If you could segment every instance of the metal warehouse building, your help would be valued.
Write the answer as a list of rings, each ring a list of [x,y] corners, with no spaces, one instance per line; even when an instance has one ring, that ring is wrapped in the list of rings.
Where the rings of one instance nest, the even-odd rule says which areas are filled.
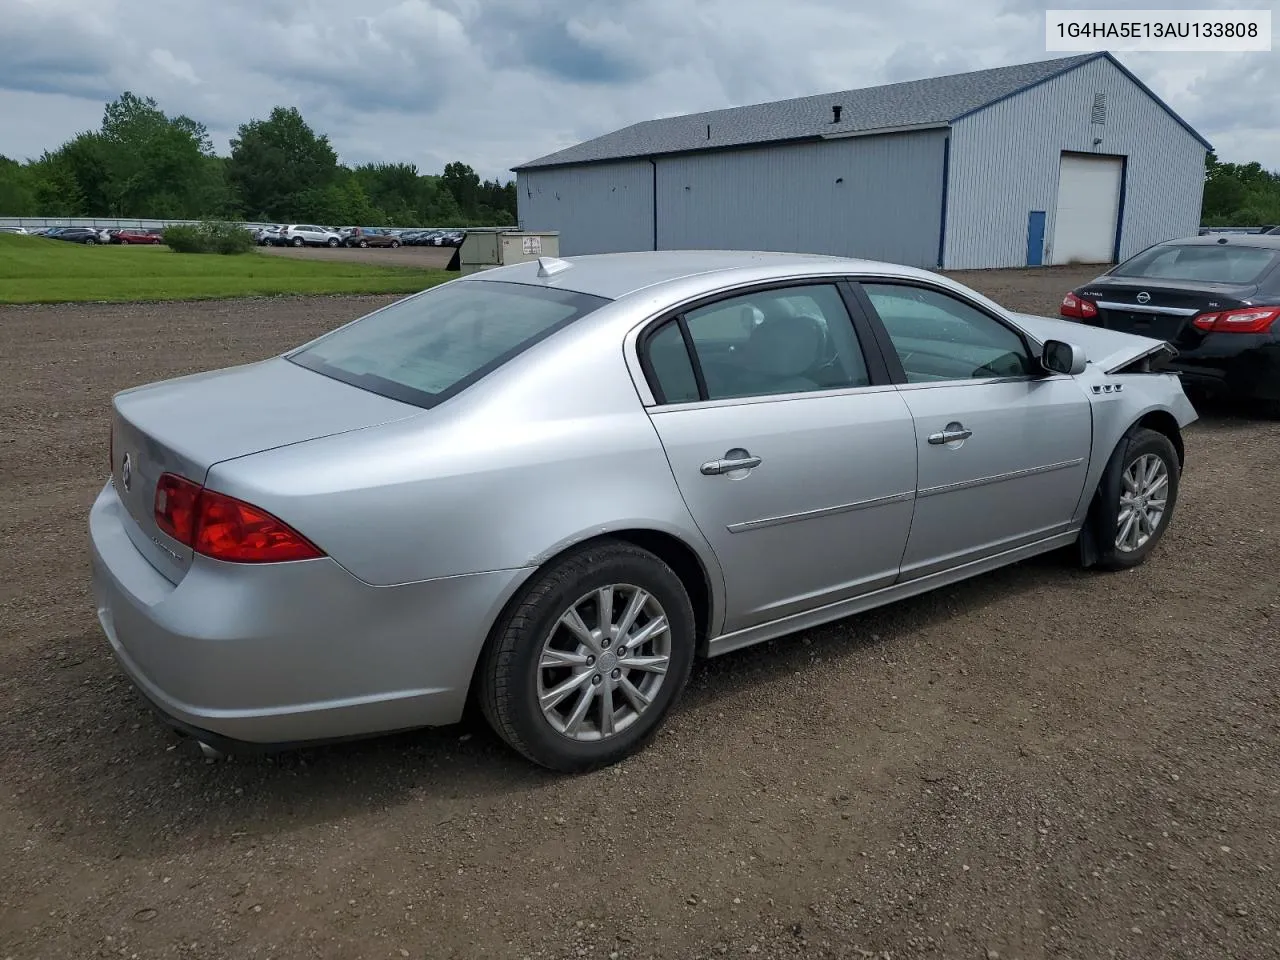
[[[1158,241],[1198,232],[1208,143],[1111,54],[1097,53],[897,84],[642,122],[512,168],[516,174],[521,229],[560,231],[560,255],[656,249],[717,248],[812,252],[872,258],[931,268],[955,269],[1114,261]]]

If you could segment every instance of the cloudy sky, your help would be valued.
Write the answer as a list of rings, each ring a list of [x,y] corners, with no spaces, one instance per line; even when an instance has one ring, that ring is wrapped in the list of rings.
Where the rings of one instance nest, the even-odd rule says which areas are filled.
[[[165,112],[187,114],[207,124],[221,153],[241,122],[266,115],[276,104],[296,105],[314,127],[328,135],[345,162],[408,161],[431,173],[455,158],[471,163],[482,176],[509,178],[508,167],[639,120],[1062,56],[1045,51],[1044,4],[1035,0],[902,0],[874,4],[843,0],[0,0],[0,154],[24,159],[99,124],[104,103],[126,89],[156,98]],[[1117,54],[1212,143],[1222,159],[1280,167],[1280,49],[1273,53]],[[1056,8],[1270,8],[1269,0],[1154,0],[1145,4],[1054,0]]]

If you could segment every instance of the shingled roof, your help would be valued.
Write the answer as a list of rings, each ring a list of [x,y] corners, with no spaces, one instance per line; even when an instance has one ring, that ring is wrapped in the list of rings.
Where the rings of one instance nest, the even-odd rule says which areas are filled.
[[[947,125],[961,117],[1099,57],[1108,57],[1203,143],[1203,139],[1107,52],[1088,54],[938,77],[641,122],[511,168],[516,171],[556,166],[845,135],[877,131]],[[840,106],[840,121],[833,122],[834,106]]]

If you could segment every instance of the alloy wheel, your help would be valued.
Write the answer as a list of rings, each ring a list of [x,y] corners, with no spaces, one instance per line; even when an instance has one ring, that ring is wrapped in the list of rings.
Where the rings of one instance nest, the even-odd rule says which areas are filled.
[[[1152,537],[1164,519],[1168,502],[1169,480],[1168,468],[1163,458],[1154,454],[1143,454],[1130,464],[1121,477],[1120,509],[1117,520],[1116,549],[1125,553],[1131,553],[1142,548]]]
[[[666,677],[672,650],[671,631],[666,613],[654,595],[634,585],[616,584],[599,588],[579,598],[558,618],[542,645],[537,666],[537,698],[545,720],[558,733],[576,741],[599,741],[612,737],[634,724],[654,701]]]

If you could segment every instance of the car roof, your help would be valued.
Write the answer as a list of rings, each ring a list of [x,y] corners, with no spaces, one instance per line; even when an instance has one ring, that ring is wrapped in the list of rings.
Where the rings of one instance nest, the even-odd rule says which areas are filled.
[[[1210,234],[1167,240],[1157,246],[1242,246],[1257,247],[1275,250],[1280,250],[1280,235],[1256,234]]]
[[[571,266],[544,277],[539,275],[540,264],[538,260],[489,269],[467,276],[463,280],[490,280],[538,285],[573,291],[616,300],[650,287],[714,274],[716,287],[786,276],[858,273],[937,279],[935,275],[903,265],[833,256],[759,251],[677,250],[673,251],[643,251],[558,258]]]

